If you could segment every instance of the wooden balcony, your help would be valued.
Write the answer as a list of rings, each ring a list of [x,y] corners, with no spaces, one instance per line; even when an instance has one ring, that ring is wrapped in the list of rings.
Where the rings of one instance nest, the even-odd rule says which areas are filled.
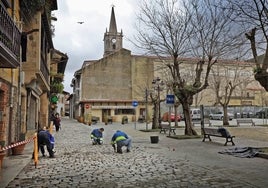
[[[12,19],[7,12],[3,4],[0,1],[0,68],[15,68],[19,66],[20,64],[20,50],[21,34],[19,30]]]

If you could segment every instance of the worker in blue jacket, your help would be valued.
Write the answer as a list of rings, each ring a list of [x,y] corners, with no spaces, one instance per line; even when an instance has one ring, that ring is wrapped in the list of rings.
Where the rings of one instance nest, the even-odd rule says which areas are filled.
[[[125,146],[127,147],[127,152],[130,152],[130,147],[131,149],[132,141],[130,137],[129,139],[129,136],[125,133],[123,131],[117,130],[112,137],[111,142],[112,145],[115,149],[115,143],[117,147],[117,153],[118,153],[122,154],[123,152],[122,151],[122,147]]]
[[[104,128],[100,128],[98,129],[94,129],[91,133],[92,144],[94,145],[99,144],[99,145],[103,144],[103,136]]]
[[[50,159],[51,158],[55,157],[54,156],[53,147],[54,149],[54,143],[52,144],[51,142],[54,138],[49,132],[45,126],[43,129],[39,131],[37,135],[38,149],[39,151],[39,147],[44,158],[45,154],[44,146],[48,147],[47,148],[47,150],[49,154]]]

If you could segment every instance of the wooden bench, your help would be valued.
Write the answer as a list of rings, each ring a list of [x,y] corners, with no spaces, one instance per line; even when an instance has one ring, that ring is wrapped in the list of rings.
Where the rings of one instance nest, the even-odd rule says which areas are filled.
[[[204,137],[203,138],[203,143],[207,137],[208,138],[210,142],[211,140],[210,136],[211,137],[212,136],[225,138],[226,140],[225,144],[223,145],[226,146],[229,141],[230,143],[231,141],[232,145],[235,145],[233,141],[233,138],[236,136],[231,136],[229,132],[228,133],[227,129],[223,128],[202,128]]]
[[[211,123],[209,119],[204,119],[204,125],[209,124],[207,125],[211,127]],[[200,125],[201,125],[201,121],[192,121],[193,126],[195,126],[195,124]]]
[[[252,124],[250,125],[255,126],[255,121],[254,123],[252,119],[237,119],[237,126],[240,126],[240,124]]]
[[[164,132],[165,135],[166,133],[166,131],[170,131],[171,132],[175,135],[176,134],[175,131],[176,128],[174,127],[170,127],[169,124],[160,124],[160,133]]]

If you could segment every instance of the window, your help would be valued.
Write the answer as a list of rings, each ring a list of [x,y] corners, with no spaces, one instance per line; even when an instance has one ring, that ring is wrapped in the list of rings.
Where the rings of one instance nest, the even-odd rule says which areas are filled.
[[[135,114],[135,110],[133,109],[116,109],[115,111],[115,115],[125,115],[129,114],[127,115],[132,114],[130,115]]]

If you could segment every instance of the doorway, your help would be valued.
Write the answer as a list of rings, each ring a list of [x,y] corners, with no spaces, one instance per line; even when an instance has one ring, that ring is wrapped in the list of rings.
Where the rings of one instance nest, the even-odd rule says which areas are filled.
[[[102,109],[102,122],[105,122],[105,117],[111,116],[111,110],[109,109]]]

